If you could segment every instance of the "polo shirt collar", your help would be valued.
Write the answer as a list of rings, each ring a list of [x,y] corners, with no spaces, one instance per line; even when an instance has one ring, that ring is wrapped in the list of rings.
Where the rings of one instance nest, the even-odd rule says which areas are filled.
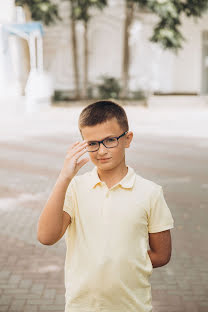
[[[128,171],[126,175],[122,178],[122,180],[115,184],[112,188],[113,188],[117,185],[119,185],[123,187],[124,188],[132,188],[134,184],[136,175],[134,169],[128,165],[127,164],[128,170]],[[90,188],[94,188],[97,184],[104,182],[102,181],[101,181],[98,175],[97,171],[97,167],[96,166],[92,169],[91,174],[91,179]]]

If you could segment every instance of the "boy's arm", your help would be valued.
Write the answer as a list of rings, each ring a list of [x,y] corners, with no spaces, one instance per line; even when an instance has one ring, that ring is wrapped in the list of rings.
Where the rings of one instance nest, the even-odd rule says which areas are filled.
[[[154,233],[149,233],[149,242],[150,250],[148,250],[148,253],[152,263],[153,267],[154,268],[163,266],[169,262],[171,257],[172,246],[171,241],[171,237],[170,230],[165,230],[165,231]]]
[[[79,159],[87,150],[85,149],[88,143],[84,140],[83,142],[76,142],[69,147],[67,154],[64,161],[64,165],[60,173],[55,185],[49,198],[40,216],[38,223],[37,235],[37,239],[43,244],[47,245],[51,245],[57,242],[63,235],[66,229],[70,222],[71,218],[64,213],[63,208],[67,189],[70,183],[81,167],[87,163],[89,159],[87,158]]]
[[[64,177],[60,175],[59,176],[49,198],[40,216],[38,223],[37,238],[42,244],[47,245],[51,245],[57,242],[63,235],[67,227],[71,221],[71,217],[66,213],[64,214],[63,208],[65,197],[66,191],[71,180]],[[68,218],[65,215],[67,214]]]

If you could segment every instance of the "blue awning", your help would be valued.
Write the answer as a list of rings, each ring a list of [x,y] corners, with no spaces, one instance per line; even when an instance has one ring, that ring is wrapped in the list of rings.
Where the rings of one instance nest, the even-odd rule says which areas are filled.
[[[34,32],[39,31],[42,36],[43,36],[44,32],[43,31],[43,27],[41,22],[27,22],[29,23],[10,24],[6,24],[2,25],[4,30],[10,34],[15,35],[19,33],[19,32],[24,33],[27,35],[29,35],[33,33]]]

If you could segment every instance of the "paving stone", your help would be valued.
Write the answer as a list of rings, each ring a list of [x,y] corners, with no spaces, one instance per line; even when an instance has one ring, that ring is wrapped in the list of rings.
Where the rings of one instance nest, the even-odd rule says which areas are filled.
[[[30,288],[33,282],[32,280],[21,280],[19,286],[19,288]]]
[[[21,276],[19,275],[11,275],[8,281],[9,284],[18,284],[21,280]]]
[[[19,294],[13,295],[13,298],[16,299],[40,299],[40,295],[35,294],[31,294],[29,291],[27,294]]]
[[[30,305],[25,305],[24,308],[23,312],[34,312],[38,311],[38,306]]]
[[[53,299],[54,298],[56,294],[56,290],[54,289],[46,289],[43,294],[42,297],[43,298]]]
[[[34,305],[42,305],[40,304],[51,305],[53,302],[52,298],[51,300],[47,299],[28,299],[27,302],[27,304]]]
[[[1,296],[0,299],[0,304],[3,305],[9,305],[12,299],[11,300],[11,296],[5,295],[3,296]]]
[[[0,284],[0,289],[16,289],[16,285],[6,284],[4,284],[5,282],[2,284]]]
[[[48,306],[41,306],[39,307],[39,311],[58,311],[60,312],[64,310],[64,305],[52,305]]]
[[[189,302],[184,302],[185,312],[199,312],[198,306],[197,306],[196,302],[195,302],[191,300],[187,301]]]
[[[7,289],[6,292],[8,294],[15,294],[13,295],[18,294],[24,294],[28,293],[28,290],[26,289],[20,289],[17,288],[13,289]]]
[[[206,307],[200,306],[199,307],[197,312],[207,312],[207,307],[205,306]]]
[[[9,275],[10,277],[11,272],[5,270],[5,271],[0,272],[0,280],[7,279],[8,279]]]
[[[54,304],[61,304],[65,303],[65,295],[56,295],[55,299]]]
[[[26,300],[16,299],[14,300],[13,300],[11,305],[9,309],[10,310],[16,311],[15,310],[15,309],[19,311],[19,310],[22,311],[23,309],[24,303],[25,305]]]
[[[199,304],[200,307],[208,307],[208,301],[205,301],[201,300]]]
[[[8,305],[0,305],[0,312],[7,312],[8,310]]]

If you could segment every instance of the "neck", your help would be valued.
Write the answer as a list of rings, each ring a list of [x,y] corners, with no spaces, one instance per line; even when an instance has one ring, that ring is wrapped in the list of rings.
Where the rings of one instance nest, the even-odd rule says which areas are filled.
[[[107,170],[103,170],[99,168],[97,168],[98,175],[101,181],[105,182],[106,183],[108,187],[110,187],[114,185],[120,181],[121,181],[123,177],[127,174],[128,170],[128,168],[125,163],[125,161],[124,161],[121,163],[116,167],[112,169]]]

